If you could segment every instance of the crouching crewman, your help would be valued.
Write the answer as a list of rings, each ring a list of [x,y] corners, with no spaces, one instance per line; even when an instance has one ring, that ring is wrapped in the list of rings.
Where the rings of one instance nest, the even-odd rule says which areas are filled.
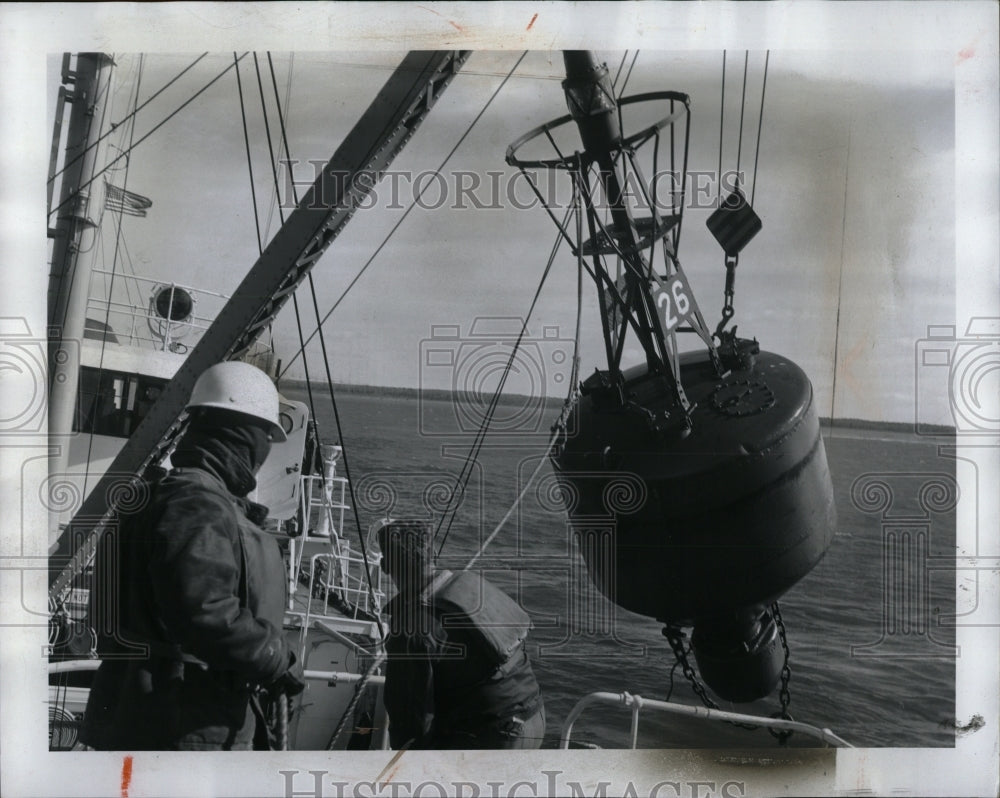
[[[430,749],[525,749],[541,747],[545,726],[543,701],[524,646],[531,619],[516,602],[475,572],[434,571],[432,551],[432,531],[426,522],[384,520],[377,530],[383,569],[393,580],[399,593],[386,606],[391,619],[387,647],[388,660],[385,687],[385,704],[389,719],[390,742],[393,748]]]

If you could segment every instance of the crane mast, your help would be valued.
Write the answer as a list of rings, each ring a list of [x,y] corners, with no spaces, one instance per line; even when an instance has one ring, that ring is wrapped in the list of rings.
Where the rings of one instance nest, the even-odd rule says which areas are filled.
[[[404,58],[261,255],[87,498],[60,538],[50,556],[50,606],[62,606],[74,580],[92,558],[101,531],[119,505],[135,488],[140,474],[163,458],[182,427],[180,419],[197,377],[210,365],[237,357],[255,341],[354,214],[358,206],[406,143],[470,55],[470,51],[413,51]]]

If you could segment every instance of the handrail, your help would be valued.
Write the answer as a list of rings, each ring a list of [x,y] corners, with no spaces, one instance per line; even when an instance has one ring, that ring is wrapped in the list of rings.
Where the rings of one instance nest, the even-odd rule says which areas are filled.
[[[364,677],[363,673],[335,671],[305,670],[302,677],[308,681],[326,681],[332,683],[357,683]],[[100,665],[102,660],[95,658],[90,659],[72,660],[49,663],[49,673],[52,674],[85,671],[95,671]],[[382,684],[385,680],[385,676],[370,676],[368,682],[375,684]],[[366,654],[371,653],[362,649]]]
[[[122,275],[110,270],[96,268],[92,270],[93,274],[115,277],[121,279],[133,281],[137,283],[145,283],[152,286],[163,285],[172,285],[189,293],[206,296],[211,296],[225,300],[229,299],[230,295],[206,289],[175,283],[171,283],[162,279],[146,277],[134,274]]]
[[[346,684],[353,684],[362,681],[365,677],[365,673],[359,673],[340,671],[331,671],[303,670],[303,678],[308,681],[325,681],[331,684],[343,683]],[[367,681],[371,684],[384,684],[385,680],[385,675],[371,675]]]
[[[709,720],[749,722],[759,726],[787,731],[795,731],[819,739],[828,745],[851,748],[853,746],[828,729],[816,727],[805,723],[778,718],[768,718],[699,706],[694,706],[644,698],[627,692],[619,693],[600,691],[587,694],[575,704],[561,728],[559,748],[568,749],[573,726],[586,707],[598,704],[614,705],[631,708],[632,713],[631,736],[631,749],[637,748],[638,720],[640,711],[645,708]]]
[[[102,660],[95,658],[81,659],[50,662],[48,666],[48,673],[53,674],[84,671],[96,671],[101,664]]]

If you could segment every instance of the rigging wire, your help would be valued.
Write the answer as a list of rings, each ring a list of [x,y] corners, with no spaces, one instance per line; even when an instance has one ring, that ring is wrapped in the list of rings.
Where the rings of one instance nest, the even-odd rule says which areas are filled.
[[[262,117],[264,122],[269,154],[269,163],[271,168],[274,185],[279,184],[275,166],[274,152],[267,109],[256,51],[253,56],[259,94],[261,102]],[[303,363],[310,410],[313,419],[315,419],[315,406],[311,383],[311,377],[307,359],[303,356]],[[303,336],[300,312],[296,293],[292,292],[292,299],[300,345],[302,345]],[[279,206],[279,218],[283,226],[284,222],[283,214]],[[260,246],[261,253],[263,248],[261,239]]]
[[[272,83],[274,87],[275,100],[278,111],[279,122],[284,119],[288,119],[290,109],[292,81],[294,64],[294,53],[289,53],[289,60],[288,71],[285,88],[284,105],[283,111],[276,84],[274,69],[270,52],[267,53],[272,76]],[[269,205],[268,215],[264,228],[265,235],[270,236],[270,229],[276,208],[281,201],[281,195],[276,189]],[[291,158],[285,141],[285,156],[290,162]],[[293,190],[293,197],[298,192]],[[291,162],[288,169],[291,173]],[[294,183],[294,179],[289,181]],[[281,149],[279,145],[279,154]]]
[[[110,328],[111,299],[116,277],[120,250],[123,240],[122,224],[125,216],[121,212],[118,216],[115,238],[115,247],[112,259],[112,270],[108,292],[109,300],[105,309],[104,325],[106,330]],[[84,495],[86,495],[86,484],[89,474],[94,437],[92,433],[89,438],[84,477]],[[135,90],[134,103],[137,104],[140,91],[144,62],[144,56],[140,53]],[[100,380],[103,370],[104,359],[107,343],[107,335],[102,333],[101,352],[98,368],[98,379]],[[134,114],[130,128],[130,142],[134,137],[135,131]],[[127,188],[128,174],[127,165],[123,178],[123,189]],[[96,414],[97,404],[95,401],[94,410]]]
[[[612,90],[614,91],[617,86],[617,83],[624,65],[626,59],[628,55],[628,50],[626,49],[623,54],[614,78],[612,82]]]
[[[766,52],[762,84],[755,149],[750,203],[752,207],[755,197],[756,185],[766,89],[770,50]],[[748,67],[749,51],[745,51],[744,68],[740,114],[736,168],[736,187],[739,188],[743,132],[746,106],[746,92],[748,80]],[[722,174],[722,163],[725,105],[726,50],[723,54],[723,68],[721,88],[721,101],[718,167],[719,181],[718,198],[721,206]]]
[[[736,178],[738,187],[740,176],[740,171],[744,115],[746,104],[746,90],[749,50],[745,51],[745,57],[743,81],[739,131],[738,141],[737,164],[737,173]]]
[[[300,311],[297,298],[297,290],[292,296],[298,336],[303,355],[303,365],[310,412],[314,425],[316,424],[315,402],[312,387],[312,382],[307,357],[304,350],[305,344]],[[269,121],[257,54],[253,53],[256,72],[267,139],[273,186],[277,196],[279,183]],[[283,115],[282,115],[271,55],[268,51],[268,60],[277,107],[281,137],[278,153],[280,158],[280,149],[283,141],[286,154],[290,158]],[[284,226],[284,215],[280,203],[276,201],[280,224]],[[293,184],[293,196],[296,207],[298,204],[297,192]],[[312,282],[312,276],[310,272],[306,277]]]
[[[503,371],[484,418],[468,454],[458,479],[460,489],[456,501],[454,490],[449,496],[449,500],[435,531],[434,536],[436,540],[446,517],[450,514],[437,554],[440,556],[465,493],[468,481],[471,477],[473,470],[503,389],[531,317],[562,242],[562,235],[557,235],[547,263],[527,313],[520,332],[514,343],[506,365]],[[573,209],[571,205],[564,218],[564,225]]]
[[[552,433],[544,455],[511,506],[491,533],[481,545],[478,551],[463,568],[468,571],[482,555],[504,526],[520,503],[547,461],[548,457],[555,447],[560,436],[565,435],[565,418],[575,400],[578,391],[577,384],[579,368],[579,349],[582,309],[582,282],[583,268],[578,265],[577,276],[577,307],[574,342],[574,349],[568,393],[559,419],[553,427]],[[578,229],[580,222],[580,211],[577,207],[577,217]],[[557,245],[562,237],[557,233],[556,241]],[[581,252],[578,258],[583,257]]]
[[[322,357],[325,367],[328,388],[341,447],[345,474],[358,536],[361,548],[362,559],[369,591],[373,599],[375,594],[374,582],[371,575],[366,541],[361,529],[360,519],[353,481],[351,480],[349,463],[344,434],[336,398],[325,338],[320,324],[319,328]],[[281,138],[287,157],[291,160],[284,117],[279,102],[277,105]],[[319,307],[313,277],[311,272],[306,275],[317,320],[319,320]],[[269,51],[268,60],[275,98],[279,98],[273,62]],[[385,632],[380,616],[376,613],[375,618],[380,633],[384,638]],[[272,151],[271,161],[274,172],[275,190],[278,190],[278,178]],[[293,185],[293,200],[298,205],[297,191]],[[304,366],[306,362],[305,343],[302,348]],[[310,407],[315,424],[315,407]],[[283,221],[283,215],[279,204],[279,218]],[[310,402],[312,405],[312,393],[309,387]],[[298,321],[298,307],[296,302],[296,316]],[[308,371],[306,371],[308,386],[309,382]],[[302,337],[300,325],[300,343]],[[268,138],[270,148],[270,135]]]
[[[122,263],[123,269],[128,273],[124,276],[131,277],[131,280],[125,279],[124,284],[126,289],[127,299],[130,307],[137,307],[142,301],[141,295],[142,290],[138,282],[138,278],[136,274],[133,259],[127,245],[127,241],[122,237],[121,245],[123,252],[123,259]],[[134,285],[138,298],[134,299],[132,293],[132,286]]]
[[[259,253],[263,252],[262,237],[259,220],[259,214],[255,188],[255,185],[245,106],[245,100],[242,85],[241,74],[235,52],[233,52],[234,61],[242,123],[243,132],[249,175],[249,179],[258,248]]]
[[[757,172],[764,106],[769,58],[770,51],[768,49],[766,52],[762,86],[759,117],[758,124],[757,139],[754,160],[753,182],[751,196],[751,207],[753,204],[756,187]]]
[[[379,254],[419,201],[430,182],[429,180],[418,193],[399,219],[330,309],[323,317],[318,326],[308,337],[305,343],[309,343],[357,283]],[[439,173],[461,145],[479,120],[484,114],[498,94],[511,77],[529,51],[524,51],[465,131],[440,164],[435,172]],[[302,352],[301,348],[292,358],[278,377],[286,373],[291,366]]]
[[[131,150],[143,143],[174,117],[224,76],[234,65],[230,65],[223,70],[194,94],[174,110],[141,138],[133,143],[129,149],[118,156],[98,172],[91,176],[89,180],[77,188],[76,194],[88,187],[96,178],[101,176],[120,160],[129,156]],[[52,212],[59,211],[75,194],[69,197],[53,209]],[[246,53],[237,59],[242,60]]]
[[[628,71],[625,77],[620,94],[623,94],[626,88],[627,84],[629,80],[636,62],[640,50],[636,50],[633,56],[633,58]]]
[[[245,102],[237,56],[234,51],[234,63],[239,91],[239,96],[241,113],[251,189],[254,219],[257,233],[258,253],[261,254],[263,250],[263,241],[259,221],[259,213],[255,190],[251,151],[249,143],[248,128],[245,109]],[[314,408],[308,364],[304,359],[304,365],[307,389],[309,394],[309,403],[311,412]],[[303,338],[296,296],[292,295],[300,342]],[[264,115],[265,126],[268,131],[268,142],[270,148],[270,137],[263,97],[263,93],[261,88],[261,98]],[[258,84],[259,82],[259,69],[258,71]]]
[[[285,89],[284,112],[282,111],[281,102],[278,94],[271,55],[269,50],[268,57],[274,86],[275,100],[282,131],[284,136],[284,120],[288,115],[290,108],[293,70],[294,66],[294,53],[289,53],[289,62]],[[282,199],[279,189],[275,186],[268,208],[268,215],[264,229],[265,235],[270,236],[270,230],[275,211],[280,205]],[[269,347],[274,350],[273,320],[268,322]],[[286,157],[289,161],[289,170],[291,170],[291,157],[289,153],[286,139],[285,144]],[[315,426],[315,416],[312,422]],[[293,196],[297,193],[293,190]],[[300,344],[302,339],[300,332]]]
[[[51,183],[67,169],[80,158],[84,157],[89,150],[97,146],[107,137],[114,133],[117,128],[130,121],[134,124],[134,119],[138,112],[155,99],[187,72],[209,54],[205,51],[191,63],[169,81],[160,89],[149,97],[141,106],[136,105],[131,113],[118,122],[112,124],[111,129],[83,151],[75,156],[72,160],[63,165],[62,169],[56,172],[47,181]]]
[[[261,232],[260,217],[256,196],[255,185],[253,174],[252,161],[241,81],[238,63],[234,52],[234,65],[236,69],[237,80],[239,88],[241,113],[243,121],[243,130],[247,156],[247,160],[250,177],[250,185],[252,197],[259,255],[263,253],[263,243],[265,232]],[[261,103],[266,127],[267,125],[266,106],[264,102],[263,93],[261,88]],[[273,350],[273,335],[272,326],[269,322],[268,329],[270,337]],[[254,53],[255,67],[257,67],[256,55]],[[259,85],[259,67],[257,71]],[[293,304],[297,305],[293,295]],[[306,373],[308,378],[308,367],[306,367]],[[301,326],[299,330],[301,342]],[[271,222],[269,215],[268,227]],[[310,407],[312,406],[310,393]],[[268,131],[269,145],[270,139]]]
[[[718,202],[721,208],[722,172],[722,160],[723,148],[724,126],[725,102],[726,52],[724,49],[723,55],[721,87],[720,120],[719,149],[717,178],[718,182]]]

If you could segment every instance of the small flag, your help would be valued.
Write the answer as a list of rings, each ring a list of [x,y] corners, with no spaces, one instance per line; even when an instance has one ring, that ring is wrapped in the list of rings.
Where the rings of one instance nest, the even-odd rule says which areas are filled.
[[[134,192],[123,189],[105,181],[105,207],[109,210],[132,216],[145,217],[147,209],[151,207],[152,200]]]

